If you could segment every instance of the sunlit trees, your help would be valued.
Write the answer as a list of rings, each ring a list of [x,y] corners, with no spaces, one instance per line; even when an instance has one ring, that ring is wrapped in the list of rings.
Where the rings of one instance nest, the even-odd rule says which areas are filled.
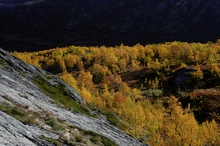
[[[80,90],[77,85],[77,81],[76,80],[72,75],[71,73],[62,73],[59,77],[70,85],[76,90],[79,92]]]
[[[200,125],[199,137],[201,141],[203,144],[212,145],[220,145],[220,128],[218,124],[213,120],[211,122],[205,121],[207,122],[203,122],[201,126]]]
[[[188,112],[187,110],[185,111],[182,109],[181,104],[182,103],[178,102],[178,99],[172,96],[171,96],[168,102],[169,105],[167,111],[168,109],[168,113],[170,113],[170,117],[169,115],[166,121],[168,123],[167,124],[164,128],[166,132],[166,134],[168,141],[169,145],[201,145],[201,144],[198,138],[199,126],[192,113]]]
[[[103,86],[103,90],[101,95],[100,93],[100,96],[102,100],[103,103],[104,101],[106,108],[112,109],[114,106],[114,96],[109,92],[108,87],[105,83]]]
[[[141,104],[140,103],[136,103],[138,104],[135,104],[135,106],[133,110],[133,113],[130,113],[134,116],[131,116],[131,122],[133,125],[132,134],[139,138],[140,138],[140,137],[143,133],[144,129],[143,127],[145,126],[146,118],[146,116],[143,109]]]
[[[108,69],[106,66],[102,66],[98,64],[94,64],[90,69],[90,71],[93,76],[93,81],[95,84],[99,83],[103,81],[105,76],[106,76]]]
[[[22,53],[14,52],[14,55],[25,61],[34,65],[55,73],[80,93],[87,105],[93,105],[97,108],[106,112],[111,112],[119,117],[125,126],[126,132],[144,140],[152,145],[162,145],[166,146],[179,145],[220,145],[219,126],[214,120],[205,122],[201,124],[198,123],[190,109],[183,109],[181,104],[175,96],[168,97],[164,97],[163,90],[166,86],[162,88],[162,84],[171,78],[175,78],[179,70],[188,66],[192,66],[193,70],[185,75],[191,75],[193,81],[200,81],[206,78],[207,73],[209,78],[219,79],[220,75],[219,60],[220,45],[219,41],[216,43],[208,43],[204,44],[198,43],[172,42],[161,44],[154,44],[143,46],[138,44],[132,47],[122,45],[115,47],[80,47],[72,46],[63,48],[59,48],[31,53]],[[197,94],[190,92],[185,95],[191,98],[197,98]],[[167,100],[159,100],[158,97],[161,97]],[[127,79],[131,77],[132,81]],[[132,78],[133,75],[137,78]]]
[[[220,68],[216,63],[212,63],[214,64],[211,64],[211,73],[218,77],[220,77]]]
[[[111,71],[115,73],[115,72],[119,71],[118,64],[117,66],[118,59],[115,55],[114,52],[108,51],[107,51],[103,53],[103,60],[102,65],[104,65],[108,66],[111,70]]]
[[[68,54],[65,56],[64,56],[63,60],[65,61],[66,67],[66,68],[70,69],[77,65],[78,57],[79,56]]]
[[[62,60],[60,60],[59,63],[60,68],[62,72],[66,72],[66,66],[64,61]]]
[[[164,136],[165,134],[164,128],[165,114],[166,116],[165,111],[161,101],[157,100],[154,105],[148,100],[146,100],[141,103],[144,108],[145,116],[146,120],[145,121],[145,131],[143,134],[150,138],[147,141],[151,144],[156,146],[159,145],[166,145],[165,142]],[[167,122],[166,124],[168,124]]]
[[[202,79],[203,77],[203,72],[198,64],[194,69],[195,69],[195,72],[192,73],[194,77],[195,78]]]
[[[82,70],[83,71],[80,71],[78,76],[77,79],[77,84],[79,87],[81,89],[85,87],[87,89],[91,92],[94,91],[94,85],[92,81],[92,76],[90,72],[86,72]]]
[[[93,98],[90,92],[84,87],[82,87],[80,91],[80,94],[83,98],[86,104],[91,103],[92,103],[93,99]]]

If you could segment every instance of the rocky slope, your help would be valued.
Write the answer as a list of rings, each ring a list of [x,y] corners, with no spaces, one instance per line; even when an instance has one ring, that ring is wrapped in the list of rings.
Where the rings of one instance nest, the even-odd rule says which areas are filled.
[[[131,45],[138,43],[144,44],[178,40],[179,41],[198,42],[216,41],[216,39],[220,38],[220,16],[220,2],[217,0],[135,0],[124,0],[120,1],[112,0],[61,0],[22,0],[18,1],[10,0],[0,0],[0,46],[4,47],[11,50],[37,50],[60,46],[75,45],[84,45],[88,46],[93,45],[104,45],[113,46],[122,44]]]
[[[69,134],[74,133],[77,129],[81,129],[85,131],[92,131],[104,136],[112,140],[117,144],[123,146],[148,145],[130,136],[113,126],[106,120],[104,116],[100,115],[96,118],[79,113],[64,107],[62,104],[59,104],[52,99],[43,92],[44,89],[39,88],[33,81],[37,77],[41,77],[46,84],[53,87],[59,87],[61,84],[68,93],[72,100],[76,101],[83,106],[83,100],[76,92],[76,91],[57,77],[23,62],[17,59],[4,50],[0,49],[0,101],[1,105],[0,116],[0,143],[4,145],[53,145],[53,140],[58,141],[65,142],[63,139]],[[49,126],[46,121],[50,117],[52,117],[64,125],[63,133],[55,131],[50,128],[54,125]],[[71,145],[86,145],[84,144],[74,143]],[[77,128],[72,131],[71,127],[75,127]],[[5,105],[6,109],[2,109]],[[8,111],[11,107],[11,112]],[[19,116],[21,116],[20,120],[19,122]]]

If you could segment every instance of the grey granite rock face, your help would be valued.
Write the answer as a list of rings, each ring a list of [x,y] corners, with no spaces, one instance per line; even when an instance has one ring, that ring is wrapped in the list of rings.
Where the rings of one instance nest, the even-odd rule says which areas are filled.
[[[5,79],[7,84],[7,81],[10,81],[10,84],[13,84],[14,80],[12,79],[14,79],[26,85],[26,88],[30,88],[34,90],[38,90],[37,89],[30,80],[37,76],[43,76],[48,74],[43,70],[41,70],[26,63],[18,59],[17,59],[7,52],[1,49],[0,50],[0,59],[1,59],[7,62],[8,66],[4,66],[6,67],[1,71],[5,73],[6,74],[1,77],[4,78],[4,77],[6,78],[2,80],[4,81]],[[83,100],[77,92],[67,84],[63,81],[57,77],[51,74],[50,73],[51,78],[49,83],[52,85],[55,83],[64,85],[66,89],[70,92],[71,98],[81,103],[83,103]],[[17,88],[19,88],[19,86],[14,87]],[[10,72],[10,74],[6,73],[9,72]],[[3,71],[6,70],[8,71]],[[6,80],[7,79],[9,80]]]
[[[148,145],[127,134],[115,127],[109,124],[109,123],[106,119],[101,117],[97,118],[88,117],[88,116],[73,112],[63,108],[53,103],[51,98],[47,96],[36,86],[30,80],[35,76],[42,76],[48,73],[44,71],[39,69],[25,63],[15,58],[8,53],[1,49],[0,50],[0,101],[5,102],[12,101],[24,107],[31,107],[31,111],[42,112],[46,111],[51,113],[60,119],[66,120],[69,124],[85,130],[90,130],[107,137],[115,142],[119,145],[124,146],[141,146]],[[35,126],[26,125],[0,111],[0,143],[4,145],[36,145],[35,142],[39,145],[50,145],[52,144],[40,138],[43,136],[49,138],[56,139],[60,137],[53,133],[47,131]],[[73,100],[75,100],[82,104],[83,100],[76,91],[69,86],[61,80],[51,74],[53,82],[51,84],[55,82],[65,85],[70,92]]]
[[[58,139],[59,137],[59,135],[43,130],[36,126],[33,126],[25,125],[19,121],[0,111],[0,145],[15,146],[30,146],[47,144],[48,145],[53,145],[39,138],[42,136],[54,139]]]

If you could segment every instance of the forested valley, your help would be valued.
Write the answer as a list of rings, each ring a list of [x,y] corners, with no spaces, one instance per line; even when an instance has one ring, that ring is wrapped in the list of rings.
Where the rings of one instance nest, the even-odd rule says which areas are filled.
[[[103,112],[111,123],[128,133],[152,145],[162,145],[166,146],[171,145],[220,145],[220,126],[219,128],[220,117],[220,39],[215,43],[209,42],[204,44],[198,43],[174,42],[169,42],[161,44],[151,44],[144,46],[137,44],[131,47],[122,45],[114,47],[94,47],[70,46],[62,48],[57,48],[36,52],[12,52],[13,55],[35,66],[57,75],[78,91],[83,98],[86,106],[90,108],[93,112]]]

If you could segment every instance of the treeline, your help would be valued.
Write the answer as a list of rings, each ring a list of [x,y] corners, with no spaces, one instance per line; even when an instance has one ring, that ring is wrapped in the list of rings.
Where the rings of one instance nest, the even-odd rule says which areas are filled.
[[[152,145],[203,145],[207,144],[216,145],[220,145],[220,129],[218,124],[213,120],[203,122],[199,124],[196,120],[189,106],[185,109],[182,108],[181,103],[169,92],[165,98],[163,82],[168,78],[176,71],[189,65],[194,65],[196,69],[192,76],[196,79],[203,79],[203,71],[199,68],[203,65],[209,66],[207,70],[211,78],[220,79],[219,59],[220,53],[220,41],[214,43],[208,43],[204,44],[196,43],[174,42],[162,44],[155,44],[143,46],[138,44],[132,47],[122,45],[115,47],[82,47],[72,46],[64,48],[58,48],[37,52],[29,53],[25,53],[12,52],[15,56],[29,63],[58,75],[65,81],[75,88],[81,95],[88,106],[95,106],[100,109],[115,114],[122,119],[121,123],[114,123],[124,130],[128,133],[148,142]],[[132,80],[128,83],[126,78],[129,78],[129,73],[142,70],[146,72],[146,77],[143,78],[140,85],[136,86],[131,84]],[[152,100],[151,95],[153,94],[160,98]],[[126,75],[122,79],[122,74]]]
[[[124,46],[123,45],[116,47],[82,47],[72,46],[65,48],[59,48],[37,52],[29,53],[22,53],[14,52],[13,54],[18,57],[28,62],[45,69],[59,69],[63,72],[70,69],[75,69],[82,70],[83,68],[87,69],[97,64],[108,67],[111,72],[114,73],[130,68],[135,68],[137,69],[141,67],[146,66],[150,69],[159,70],[163,69],[166,70],[173,66],[179,66],[182,64],[192,65],[203,64],[211,64],[219,62],[219,49],[220,41],[216,43],[208,43],[204,44],[196,43],[192,43],[176,42],[161,44],[157,44],[142,46],[138,44],[132,47]]]

